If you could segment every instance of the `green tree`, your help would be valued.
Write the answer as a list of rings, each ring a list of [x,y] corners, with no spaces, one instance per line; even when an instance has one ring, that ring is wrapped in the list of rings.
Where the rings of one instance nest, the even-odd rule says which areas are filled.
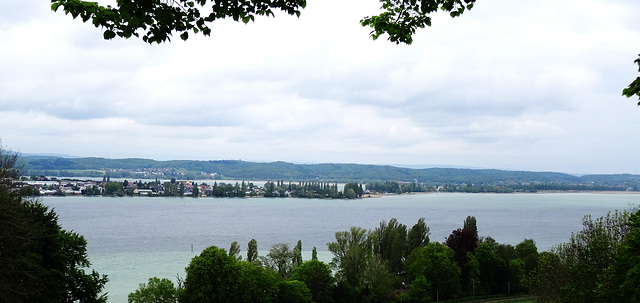
[[[239,246],[237,241],[233,241],[230,246],[229,253],[230,256],[234,257],[237,261],[241,261],[242,257],[240,254],[241,253],[240,246]]]
[[[363,273],[367,263],[373,255],[372,240],[369,236],[370,232],[359,227],[351,227],[349,231],[336,232],[335,237],[336,241],[327,244],[329,250],[334,256],[330,265],[336,269],[336,276],[338,280],[343,281],[348,285],[352,287],[357,287],[364,284],[364,278]]]
[[[477,233],[478,231],[477,227],[476,218],[473,216],[468,216],[465,220],[463,225],[463,229],[465,229],[473,231]]]
[[[242,267],[234,257],[228,255],[224,249],[220,249],[214,246],[211,246],[203,250],[199,256],[194,257],[186,268],[186,275],[184,283],[184,290],[181,294],[180,303],[191,302],[198,303],[213,302],[241,302],[241,294],[244,290],[241,287],[240,280]]]
[[[408,256],[415,248],[422,247],[426,246],[429,242],[430,229],[425,222],[425,217],[421,217],[416,224],[412,226],[407,235],[407,250],[406,255]]]
[[[277,285],[276,299],[275,302],[282,303],[309,303],[313,302],[311,292],[303,282],[295,280],[289,280],[287,281],[280,281]]]
[[[620,248],[613,263],[607,271],[607,279],[605,283],[604,291],[601,294],[601,298],[608,299],[613,302],[640,302],[640,288],[637,287],[640,285],[640,209],[630,216],[627,225],[630,228],[629,233]]]
[[[254,263],[259,262],[258,255],[258,249],[257,242],[255,239],[251,239],[248,243],[247,258],[247,262]]]
[[[634,96],[638,96],[640,100],[640,76],[639,78],[638,76],[635,80],[630,83],[628,87],[623,89],[622,94],[628,98],[630,98]],[[640,57],[637,59],[633,61],[638,65],[638,70],[640,73]],[[639,107],[640,105],[640,101],[638,103]]]
[[[106,302],[107,296],[102,293],[105,284],[108,280],[106,276],[98,274],[95,270],[91,270],[86,250],[86,240],[81,235],[62,229],[58,223],[58,218],[54,211],[34,200],[20,196],[19,191],[13,190],[13,186],[20,175],[20,169],[16,167],[18,155],[6,152],[0,144],[0,302]]]
[[[302,244],[301,240],[298,240],[298,241],[292,252],[292,264],[293,268],[294,268],[301,265],[303,261],[302,260]]]
[[[172,281],[166,278],[160,279],[156,277],[148,278],[148,284],[143,283],[139,284],[139,288],[134,292],[128,295],[128,303],[176,303],[178,296],[177,291]]]
[[[399,223],[396,218],[392,218],[387,224],[383,220],[375,231],[378,237],[378,241],[374,245],[374,252],[387,262],[390,271],[394,273],[399,273],[403,271],[404,260],[406,256],[407,246],[407,229],[406,225]]]
[[[277,289],[277,282],[281,279],[275,271],[261,267],[249,262],[239,262],[241,268],[241,274],[239,278],[239,284],[242,289],[239,295],[237,302],[255,302],[268,303],[274,301]]]
[[[429,293],[434,299],[436,295],[441,299],[452,299],[457,297],[460,293],[460,278],[461,270],[454,258],[454,251],[445,245],[437,243],[429,243],[427,246],[415,249],[408,258],[407,271],[411,281],[419,280],[420,286],[416,286],[414,292],[421,293]],[[424,277],[424,282],[420,276]]]
[[[270,248],[269,252],[266,256],[262,258],[262,263],[267,267],[275,271],[283,278],[288,278],[290,275],[293,268],[293,260],[294,256],[293,251],[290,250],[288,244],[284,243],[277,243]]]
[[[243,1],[227,0],[219,1],[197,0],[186,0],[164,1],[160,0],[136,1],[117,1],[117,6],[102,6],[95,2],[76,0],[52,0],[51,8],[54,12],[61,8],[66,14],[70,14],[74,19],[79,17],[85,22],[90,20],[93,25],[104,29],[103,37],[108,40],[117,36],[125,38],[141,37],[143,41],[150,43],[159,43],[169,40],[175,32],[184,40],[188,40],[190,32],[194,34],[201,33],[207,36],[211,34],[209,23],[221,19],[229,18],[246,23],[254,21],[257,16],[275,16],[275,11],[282,11],[290,15],[300,16],[301,12],[306,6],[306,0],[273,0],[263,1],[253,0]],[[472,8],[475,0],[425,0],[419,1],[383,0],[381,8],[383,12],[379,15],[366,17],[361,20],[361,24],[372,28],[371,37],[375,39],[387,33],[391,42],[410,44],[416,29],[431,25],[431,18],[429,14],[442,10],[455,17]],[[206,4],[211,4],[207,12]]]
[[[327,264],[317,260],[311,260],[303,263],[294,269],[291,279],[301,281],[307,286],[311,293],[313,302],[320,303],[328,303],[333,302],[332,296],[334,280],[331,270]]]

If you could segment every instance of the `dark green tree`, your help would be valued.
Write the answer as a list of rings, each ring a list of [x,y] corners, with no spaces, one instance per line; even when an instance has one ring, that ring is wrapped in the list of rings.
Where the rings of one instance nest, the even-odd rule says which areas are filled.
[[[282,11],[287,14],[299,16],[307,4],[306,0],[268,0],[264,1],[252,0],[243,1],[231,0],[216,1],[200,0],[177,0],[173,1],[153,0],[142,1],[118,0],[116,7],[100,5],[96,2],[77,0],[52,0],[51,9],[55,11],[60,9],[74,18],[80,17],[85,22],[90,21],[94,26],[104,28],[103,38],[111,39],[117,36],[125,38],[141,37],[143,41],[150,43],[160,43],[170,39],[175,32],[184,40],[189,39],[189,33],[201,33],[207,36],[211,34],[210,23],[217,20],[228,18],[245,23],[253,22],[257,16],[275,16],[275,11]],[[366,17],[361,20],[361,24],[372,28],[371,37],[375,39],[387,33],[391,42],[411,44],[416,29],[431,26],[431,14],[439,10],[448,12],[453,17],[461,15],[464,11],[472,8],[475,0],[409,0],[383,0],[381,8],[383,12],[379,15]]]
[[[284,243],[277,243],[272,246],[266,256],[261,258],[263,263],[266,267],[271,269],[275,271],[283,278],[288,278],[292,271],[293,267],[293,263],[294,253],[289,248],[288,244]]]
[[[277,289],[275,302],[280,303],[312,303],[312,296],[310,291],[304,283],[300,281],[294,280],[287,280],[281,281],[277,284]]]
[[[237,241],[233,241],[230,246],[229,253],[230,256],[234,257],[237,261],[241,261],[242,257],[240,254],[241,252],[240,246],[239,246]]]
[[[136,291],[128,295],[128,303],[176,303],[178,298],[178,291],[171,280],[165,278],[161,279],[156,277],[148,278],[148,284],[141,283]]]
[[[34,200],[20,196],[20,192],[14,190],[14,186],[20,175],[17,154],[6,152],[0,144],[0,302],[106,302],[107,297],[102,292],[105,284],[108,280],[106,276],[98,274],[95,270],[91,270],[86,250],[86,241],[81,235],[62,229],[58,222],[58,218],[54,211]]]
[[[216,302],[241,302],[241,295],[244,290],[241,286],[240,281],[242,268],[238,261],[223,249],[212,246],[202,251],[200,255],[193,258],[190,263],[186,268],[186,276],[184,282],[184,290],[180,296],[180,303],[191,302],[197,303]]]
[[[254,263],[259,263],[258,254],[258,249],[257,242],[255,239],[251,239],[248,243],[247,258],[247,262]]]
[[[313,301],[317,303],[328,303],[333,302],[332,296],[334,281],[331,270],[327,264],[317,260],[311,260],[303,263],[294,269],[291,279],[301,281],[307,286],[311,293]]]
[[[414,286],[413,292],[421,295],[428,294],[433,298],[439,297],[439,299],[453,299],[460,295],[460,278],[461,270],[454,258],[454,251],[445,245],[437,243],[429,243],[427,246],[415,249],[408,258],[407,263],[407,271],[412,282],[418,280],[419,285]]]
[[[430,229],[425,222],[425,217],[421,217],[415,225],[412,226],[407,235],[407,250],[406,255],[408,256],[415,248],[422,247],[426,246],[429,242]]]
[[[628,98],[630,98],[634,96],[638,96],[640,100],[640,77],[638,77],[633,81],[631,82],[627,88],[623,89],[622,94]],[[638,70],[640,73],[640,57],[633,62],[638,65]],[[640,101],[639,100],[638,105],[640,105]]]

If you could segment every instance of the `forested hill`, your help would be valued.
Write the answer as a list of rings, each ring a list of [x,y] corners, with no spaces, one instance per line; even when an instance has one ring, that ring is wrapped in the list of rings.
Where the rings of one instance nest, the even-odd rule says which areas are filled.
[[[112,177],[139,178],[181,178],[202,179],[208,178],[225,179],[309,181],[346,182],[394,181],[436,183],[448,183],[495,184],[537,182],[548,183],[579,183],[588,182],[612,184],[637,184],[640,180],[640,175],[590,175],[579,177],[563,173],[551,172],[510,171],[490,169],[435,168],[417,169],[404,168],[384,165],[338,164],[295,164],[283,162],[259,163],[231,160],[211,161],[198,161],[184,160],[162,161],[142,159],[69,158],[51,157],[22,156],[25,166],[25,175],[37,175],[79,177],[101,177],[106,174]]]

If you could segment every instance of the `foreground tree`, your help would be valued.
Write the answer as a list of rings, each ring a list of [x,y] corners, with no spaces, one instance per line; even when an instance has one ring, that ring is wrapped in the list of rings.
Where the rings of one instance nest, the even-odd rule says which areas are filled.
[[[81,235],[62,229],[58,222],[58,218],[54,211],[34,200],[22,197],[19,192],[12,187],[21,173],[17,165],[18,156],[3,149],[0,144],[0,302],[106,302],[107,297],[102,292],[104,285],[108,280],[106,276],[98,274],[95,270],[89,270],[90,264],[86,250],[86,241]]]
[[[634,96],[638,96],[640,100],[640,77],[638,77],[633,81],[631,82],[627,88],[623,89],[623,90],[622,94],[628,98],[630,98]],[[639,58],[634,61],[638,66],[638,70],[640,73],[640,56],[639,54]],[[638,103],[639,107],[640,105],[640,101]]]
[[[219,1],[201,0],[147,0],[143,1],[127,0],[117,0],[116,7],[100,5],[96,2],[77,0],[51,0],[51,9],[56,12],[59,8],[74,18],[80,17],[85,22],[90,20],[93,25],[104,29],[103,37],[108,40],[117,36],[125,38],[141,37],[143,41],[150,43],[159,43],[169,40],[174,33],[179,35],[181,39],[188,40],[190,32],[194,34],[201,33],[206,36],[211,35],[210,23],[222,19],[228,18],[245,23],[253,22],[257,16],[275,16],[275,12],[280,11],[290,15],[299,16],[307,4],[307,0],[223,0]],[[449,12],[452,17],[456,17],[473,7],[475,0],[382,0],[382,14],[365,17],[359,22],[364,26],[372,27],[371,37],[375,39],[387,33],[391,42],[411,44],[416,29],[431,26],[431,14],[439,10]]]
[[[178,291],[171,280],[165,278],[161,279],[156,277],[148,278],[148,284],[141,283],[136,291],[128,295],[128,303],[176,303],[178,298]]]

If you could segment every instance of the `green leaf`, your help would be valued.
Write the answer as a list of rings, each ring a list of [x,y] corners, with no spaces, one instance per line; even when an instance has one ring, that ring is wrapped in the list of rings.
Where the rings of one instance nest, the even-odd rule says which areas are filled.
[[[105,40],[109,40],[115,37],[116,36],[115,32],[114,32],[111,30],[106,30],[103,35],[103,36]]]
[[[185,32],[181,34],[180,37],[182,40],[186,41],[188,38],[188,32]]]
[[[51,6],[51,10],[54,10],[52,11],[57,12],[57,10],[61,4],[59,3],[53,3]]]

